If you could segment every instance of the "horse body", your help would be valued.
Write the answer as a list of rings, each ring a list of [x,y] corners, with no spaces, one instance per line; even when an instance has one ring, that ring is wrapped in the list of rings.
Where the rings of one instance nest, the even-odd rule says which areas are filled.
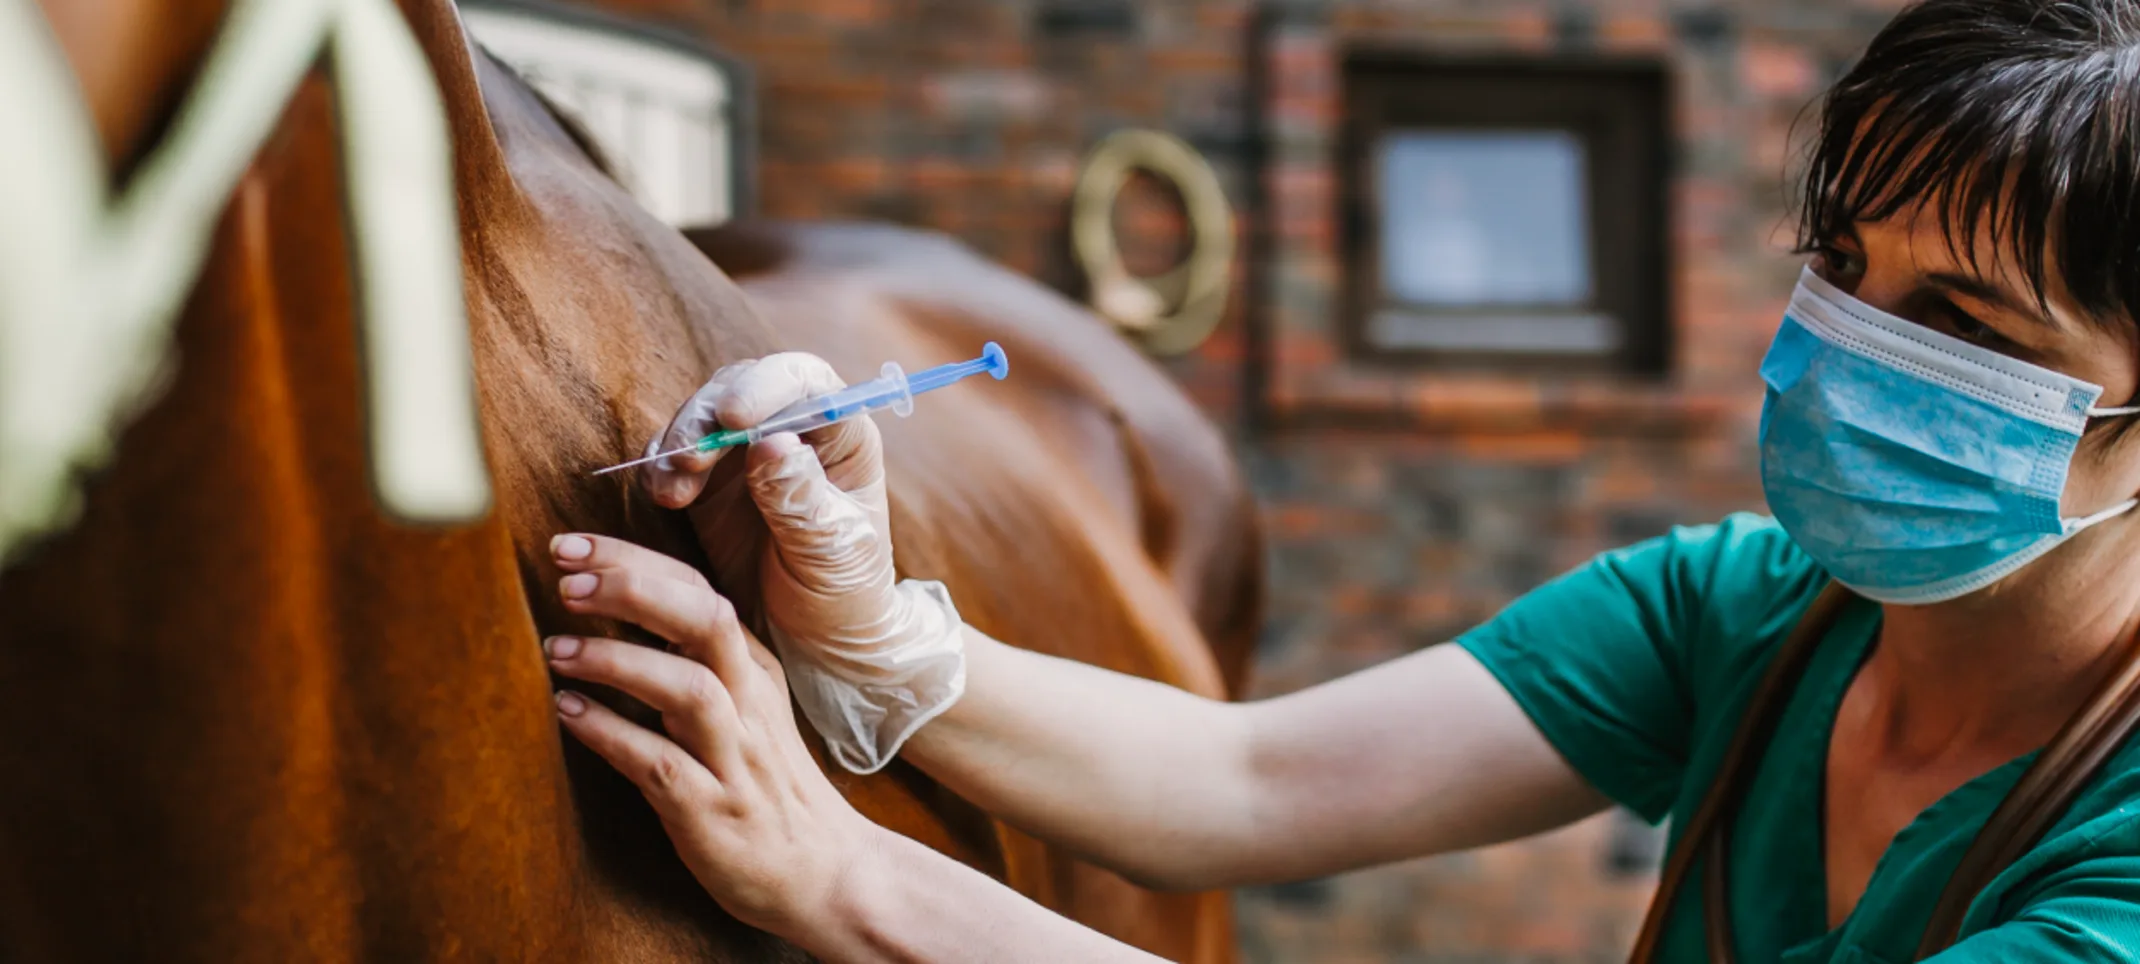
[[[944,580],[968,622],[1001,640],[1222,697],[1243,682],[1262,589],[1253,515],[1224,443],[1184,396],[1148,361],[1081,308],[939,236],[876,225],[741,225],[691,235],[738,282],[761,317],[781,319],[782,335],[825,356],[853,378],[887,357],[922,365],[956,360],[987,339],[1001,342],[1012,361],[1011,382],[972,382],[931,394],[910,419],[883,419],[896,558],[905,574]],[[1154,895],[1005,831],[1006,880],[1046,904],[1109,933],[1183,961],[1229,958],[1232,924],[1224,895]]]
[[[685,871],[635,790],[557,732],[536,640],[548,632],[631,632],[567,616],[555,601],[546,541],[566,530],[612,533],[696,563],[750,613],[763,531],[730,465],[709,492],[720,510],[693,523],[590,469],[635,451],[715,367],[787,347],[819,351],[853,377],[888,357],[918,367],[1002,340],[1014,361],[1012,381],[938,392],[913,421],[886,424],[899,558],[910,574],[943,579],[975,625],[1010,641],[1220,695],[1243,666],[1257,593],[1251,520],[1222,443],[1157,371],[1060,298],[947,247],[860,228],[715,232],[698,240],[747,279],[740,290],[685,239],[640,211],[521,83],[469,48],[451,6],[432,0],[401,3],[439,78],[455,138],[465,276],[495,512],[465,528],[410,528],[381,517],[368,490],[358,357],[330,93],[318,74],[304,84],[227,209],[210,258],[177,329],[178,372],[165,395],[121,434],[113,467],[88,484],[82,520],[0,575],[0,724],[19,736],[0,743],[0,960],[774,960],[796,952],[723,916]],[[1170,956],[1212,961],[1228,955],[1224,900],[1207,895],[1152,895],[1005,829],[908,767],[869,778],[835,775],[862,811],[1093,925]],[[49,5],[118,170],[152,135],[211,38],[221,4],[109,0],[95,9]],[[139,28],[99,34],[98,15]],[[1224,672],[1203,639],[1223,641]]]

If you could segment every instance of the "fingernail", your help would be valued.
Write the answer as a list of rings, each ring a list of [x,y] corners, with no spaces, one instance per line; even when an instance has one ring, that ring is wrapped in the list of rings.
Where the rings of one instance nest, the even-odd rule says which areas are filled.
[[[578,637],[564,636],[547,638],[544,643],[544,649],[549,658],[562,660],[574,657],[582,648],[582,642]]]
[[[562,596],[568,599],[577,599],[587,597],[594,592],[598,584],[598,576],[592,573],[579,573],[564,577],[560,583],[560,591]]]
[[[579,535],[560,535],[553,538],[551,548],[556,557],[563,560],[578,560],[586,558],[591,554],[593,547],[591,540]]]
[[[568,691],[561,691],[557,694],[556,701],[557,707],[560,714],[567,717],[577,717],[583,714],[586,708],[586,704],[584,698],[575,693]]]

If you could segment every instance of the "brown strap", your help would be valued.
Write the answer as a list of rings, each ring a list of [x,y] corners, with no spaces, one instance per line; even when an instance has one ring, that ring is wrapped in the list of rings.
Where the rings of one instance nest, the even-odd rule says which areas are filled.
[[[2053,739],[1980,830],[1937,901],[1916,955],[1921,960],[1955,943],[1970,903],[1994,877],[2033,846],[2140,724],[2140,637],[2136,637],[2116,670]],[[1655,960],[1665,921],[1697,856],[1704,861],[1704,917],[1708,957],[1715,964],[1732,964],[1735,958],[1729,914],[1727,861],[1731,812],[1752,775],[1758,749],[1765,749],[1783,709],[1816,648],[1853,595],[1831,583],[1809,608],[1766,671],[1719,768],[1718,775],[1682,835],[1679,847],[1667,862],[1630,960],[1632,964],[1650,964]]]
[[[1725,840],[1729,834],[1713,834],[1714,829],[1728,823],[1728,813],[1755,768],[1751,764],[1769,740],[1782,709],[1822,639],[1854,595],[1833,582],[1820,592],[1769,665],[1721,762],[1716,779],[1680,835],[1680,844],[1664,866],[1658,887],[1630,959],[1631,964],[1648,964],[1655,959],[1669,913],[1697,856],[1708,857],[1710,899],[1705,900],[1711,960],[1723,964],[1731,960],[1728,919],[1718,926],[1721,909],[1728,906],[1722,899],[1722,847],[1711,849],[1710,839]]]
[[[1916,952],[1920,960],[1955,944],[1970,904],[1991,881],[2035,845],[2140,724],[2140,636],[2135,637],[2117,667],[2098,687],[2086,705],[2065,724],[1987,820],[1942,891]]]
[[[1728,848],[1725,843],[1730,838],[1730,822],[1727,818],[1700,843],[1699,850],[1704,861],[1703,912],[1705,945],[1710,960],[1719,964],[1730,964],[1735,961],[1734,939],[1732,925],[1729,919]]]

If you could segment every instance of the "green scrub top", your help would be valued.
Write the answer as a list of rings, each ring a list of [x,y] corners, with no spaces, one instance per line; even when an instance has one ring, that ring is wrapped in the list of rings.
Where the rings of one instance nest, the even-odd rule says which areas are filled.
[[[1828,578],[1769,518],[1738,514],[1715,526],[1677,529],[1661,538],[1603,556],[1522,598],[1493,620],[1456,640],[1493,673],[1570,765],[1600,791],[1652,822],[1672,817],[1673,838],[1704,796],[1767,663]],[[2034,752],[1982,774],[1924,810],[1892,840],[1849,919],[1832,931],[1826,924],[1822,801],[1828,736],[1847,686],[1871,650],[1881,615],[1876,605],[1861,601],[1847,609],[1817,651],[1782,717],[1733,825],[1730,910],[1741,964],[1904,964],[1910,962],[1939,894],[1975,834],[2032,761]],[[1942,964],[2140,961],[2140,752],[2125,745],[2038,845],[2003,873],[1971,904],[1957,945],[1931,959]],[[1667,925],[1659,961],[1684,964],[1704,961],[1702,887],[1684,887]]]

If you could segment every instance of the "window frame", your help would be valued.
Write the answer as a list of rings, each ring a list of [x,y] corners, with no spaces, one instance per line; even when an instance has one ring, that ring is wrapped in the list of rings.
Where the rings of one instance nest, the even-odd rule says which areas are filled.
[[[726,88],[719,119],[725,126],[727,178],[714,189],[726,194],[727,222],[756,216],[758,139],[756,78],[750,68],[739,59],[699,37],[666,26],[622,16],[603,9],[548,0],[455,0],[458,8],[546,22],[562,28],[587,31],[630,43],[645,44],[703,63],[719,73]],[[632,158],[617,157],[629,172],[632,168]],[[476,30],[469,30],[473,42],[482,45]],[[621,146],[603,143],[604,150],[619,151]],[[678,227],[705,227],[695,223]]]
[[[1672,91],[1668,67],[1659,60],[1586,57],[1468,57],[1369,44],[1345,50],[1340,69],[1342,114],[1337,149],[1341,278],[1339,298],[1343,345],[1354,358],[1413,368],[1530,372],[1592,372],[1654,379],[1668,375],[1672,347],[1671,270]],[[1584,147],[1592,298],[1585,314],[1605,314],[1619,326],[1618,345],[1604,352],[1485,349],[1456,350],[1388,345],[1372,337],[1372,317],[1385,309],[1406,310],[1428,318],[1574,316],[1563,306],[1491,305],[1439,308],[1385,300],[1382,285],[1380,198],[1376,177],[1378,139],[1387,131],[1455,132],[1560,130],[1573,134]]]

